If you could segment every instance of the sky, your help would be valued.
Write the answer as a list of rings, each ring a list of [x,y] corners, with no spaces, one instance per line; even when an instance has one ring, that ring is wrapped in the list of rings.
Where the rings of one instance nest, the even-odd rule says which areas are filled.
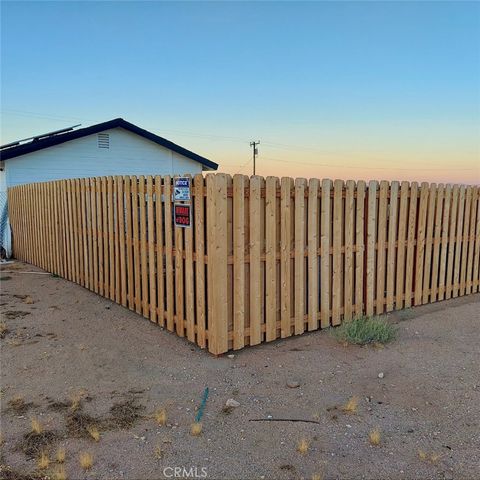
[[[480,2],[468,2],[206,2],[1,2],[1,143],[77,124],[84,126],[121,117],[181,145],[220,164],[220,172],[252,174],[251,140],[260,140],[257,175],[352,179],[401,180],[480,184]]]

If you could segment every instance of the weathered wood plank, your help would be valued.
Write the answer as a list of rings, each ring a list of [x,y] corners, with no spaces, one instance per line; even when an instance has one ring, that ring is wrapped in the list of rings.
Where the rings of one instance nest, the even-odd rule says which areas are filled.
[[[295,327],[294,331],[296,336],[304,332],[305,298],[305,285],[306,281],[305,274],[305,194],[306,180],[298,177],[295,181],[295,275],[294,279],[295,291]]]
[[[252,176],[250,180],[250,345],[255,345],[261,343],[262,339],[262,333],[261,329],[262,319],[262,300],[263,294],[261,272],[261,212],[261,191],[263,182],[263,178],[258,176]]]
[[[376,313],[381,315],[384,311],[386,294],[385,290],[386,270],[386,249],[385,251],[387,234],[387,210],[388,202],[389,182],[381,180],[379,190],[377,237],[377,244],[376,277]]]
[[[365,251],[365,215],[366,183],[362,180],[357,183],[356,211],[355,234],[355,242],[356,246],[355,259],[355,316],[358,317],[362,316],[364,312],[364,273]]]
[[[320,285],[321,293],[320,297],[321,303],[321,327],[326,329],[330,324],[331,287],[331,259],[330,250],[332,234],[332,224],[331,201],[330,197],[332,185],[332,181],[328,179],[322,180],[321,193],[322,194],[321,201],[321,272]]]
[[[333,251],[332,274],[332,325],[339,325],[341,321],[341,309],[343,301],[343,271],[342,252],[341,252],[343,241],[343,192],[344,182],[341,180],[334,180],[334,187],[333,212]]]
[[[147,229],[148,251],[148,265],[149,287],[149,319],[153,322],[157,323],[157,276],[156,267],[155,244],[155,217],[153,181],[153,177],[149,175],[146,180],[147,208]]]
[[[276,194],[279,181],[277,177],[267,177],[266,182],[265,215],[265,224],[266,244],[265,255],[266,259],[265,270],[265,303],[266,341],[272,341],[276,339],[276,317],[277,295],[277,287],[276,283],[277,277],[276,273],[277,253],[277,240],[276,236],[277,230],[276,226],[278,221],[276,204],[277,200]],[[241,243],[242,253],[243,256],[243,239],[239,239],[237,243]],[[241,220],[243,229],[244,220],[242,215]]]
[[[195,239],[196,269],[196,316],[197,338],[197,344],[202,348],[206,348],[206,316],[205,277],[205,210],[204,203],[205,181],[202,175],[198,174],[194,178],[195,204]]]
[[[398,224],[398,206],[399,182],[392,180],[390,188],[390,199],[388,215],[388,243],[387,260],[386,273],[387,277],[386,288],[386,311],[389,312],[394,309],[395,285],[396,271],[396,259],[397,253],[396,248]]]
[[[281,303],[281,337],[284,338],[292,335],[290,320],[292,315],[291,306],[291,293],[292,289],[291,278],[291,264],[290,255],[292,247],[291,241],[292,231],[292,202],[291,193],[293,185],[293,179],[284,176],[281,180],[281,244],[280,248],[281,264],[281,286],[282,290]]]
[[[310,178],[308,192],[308,220],[307,224],[308,232],[308,283],[307,287],[308,293],[308,330],[310,331],[318,329],[319,323],[319,266],[318,262],[319,240],[319,201],[318,197],[319,193],[319,180]]]
[[[413,281],[414,275],[415,241],[416,225],[418,202],[418,186],[417,182],[412,182],[410,190],[409,212],[408,221],[407,247],[405,273],[405,285],[404,304],[405,308],[410,308],[412,305]]]
[[[366,255],[367,259],[366,264],[366,282],[365,286],[366,292],[366,315],[371,317],[374,313],[375,291],[375,262],[376,252],[375,248],[376,240],[377,216],[377,190],[378,182],[374,181],[370,181],[368,187],[368,200],[367,223],[367,236]]]

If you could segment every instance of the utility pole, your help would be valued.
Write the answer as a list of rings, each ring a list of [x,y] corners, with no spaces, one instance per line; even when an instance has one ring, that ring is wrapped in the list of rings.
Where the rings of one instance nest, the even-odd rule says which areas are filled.
[[[253,175],[257,174],[256,173],[256,155],[258,155],[258,152],[257,145],[261,144],[260,143],[260,141],[252,141],[251,143],[250,141],[250,146],[253,147]]]

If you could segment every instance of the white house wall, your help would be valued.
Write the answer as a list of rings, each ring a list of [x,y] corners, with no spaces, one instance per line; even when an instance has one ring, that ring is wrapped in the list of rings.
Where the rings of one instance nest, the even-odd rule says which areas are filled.
[[[7,160],[6,167],[7,186],[14,186],[20,184],[70,178],[76,178],[113,175],[165,175],[192,174],[201,173],[203,165],[194,161],[121,128],[115,128],[101,133],[109,133],[109,148],[98,148],[97,134],[92,135]]]

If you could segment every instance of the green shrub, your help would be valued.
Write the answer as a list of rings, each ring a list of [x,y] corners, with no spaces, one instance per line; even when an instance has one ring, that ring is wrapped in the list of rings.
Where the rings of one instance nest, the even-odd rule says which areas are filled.
[[[370,343],[379,343],[384,344],[394,340],[397,333],[397,328],[379,317],[360,317],[350,321],[346,321],[341,325],[333,330],[333,335],[338,341],[362,345]]]

